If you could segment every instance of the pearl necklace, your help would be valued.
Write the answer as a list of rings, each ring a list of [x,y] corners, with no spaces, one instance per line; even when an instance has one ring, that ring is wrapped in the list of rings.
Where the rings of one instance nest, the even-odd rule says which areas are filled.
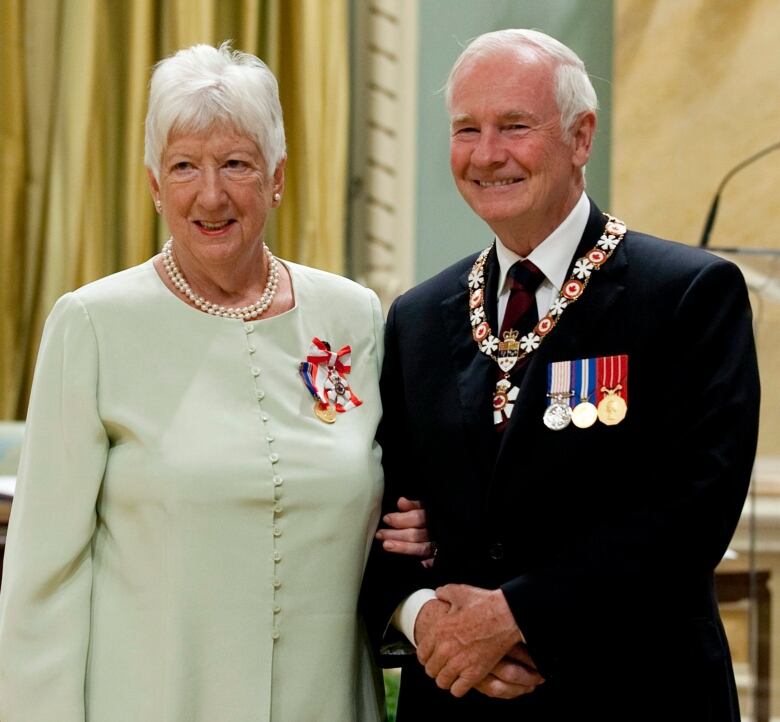
[[[172,237],[167,240],[162,249],[163,263],[167,274],[171,282],[177,290],[187,297],[196,307],[211,315],[222,317],[239,319],[244,321],[258,317],[264,313],[272,303],[277,290],[279,278],[278,262],[271,252],[267,245],[263,242],[263,247],[267,260],[267,280],[262,296],[252,305],[240,307],[226,307],[209,301],[194,292],[176,264],[173,255],[173,241]]]

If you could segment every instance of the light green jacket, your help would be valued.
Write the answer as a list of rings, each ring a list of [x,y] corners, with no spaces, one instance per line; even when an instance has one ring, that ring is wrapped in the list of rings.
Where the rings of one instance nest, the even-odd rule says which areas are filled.
[[[379,718],[373,669],[359,629],[356,605],[363,568],[379,512],[383,478],[374,433],[382,411],[378,391],[382,336],[382,313],[374,293],[344,278],[289,263],[297,305],[282,315],[249,323],[209,316],[189,307],[165,287],[150,261],[61,297],[48,319],[39,354],[9,534],[0,602],[0,722],[371,722]],[[327,424],[313,415],[314,402],[298,371],[315,336],[337,348],[352,345],[352,369],[347,378],[362,404]]]

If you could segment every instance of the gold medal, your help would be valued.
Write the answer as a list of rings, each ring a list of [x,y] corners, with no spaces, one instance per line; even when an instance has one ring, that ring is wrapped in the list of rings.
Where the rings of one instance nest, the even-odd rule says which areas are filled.
[[[597,408],[599,420],[604,424],[610,426],[618,424],[625,418],[627,411],[627,403],[628,355],[623,355],[599,358],[598,386],[602,395]]]
[[[326,423],[331,424],[336,421],[336,411],[328,405],[317,401],[314,406],[314,412],[317,418]]]
[[[625,418],[627,410],[627,405],[624,399],[617,393],[617,389],[613,390],[607,390],[607,395],[602,398],[598,405],[597,412],[599,420],[606,425],[615,425],[621,422]]]
[[[595,405],[587,401],[582,401],[573,408],[571,414],[571,421],[577,428],[588,428],[594,424],[598,417],[598,411]]]

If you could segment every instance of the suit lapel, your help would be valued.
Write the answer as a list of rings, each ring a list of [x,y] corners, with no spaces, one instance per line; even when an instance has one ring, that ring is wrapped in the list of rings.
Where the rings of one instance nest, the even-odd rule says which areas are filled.
[[[455,376],[466,435],[464,441],[471,449],[475,443],[479,453],[472,458],[494,458],[496,438],[492,420],[492,401],[496,372],[495,363],[481,352],[473,338],[469,315],[469,302],[468,275],[470,267],[459,280],[461,290],[441,303],[442,318],[449,342],[449,348],[455,369]],[[496,309],[497,262],[492,252],[490,260],[486,265],[485,308],[491,327],[495,325]]]

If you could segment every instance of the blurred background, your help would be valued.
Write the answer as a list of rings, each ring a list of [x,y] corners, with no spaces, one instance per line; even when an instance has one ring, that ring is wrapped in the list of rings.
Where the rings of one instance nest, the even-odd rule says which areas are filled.
[[[763,404],[758,456],[750,496],[729,554],[717,575],[723,614],[735,659],[745,720],[780,720],[780,633],[780,573],[780,192],[780,3],[771,0],[266,0],[1,0],[0,11],[0,313],[0,525],[7,517],[17,452],[42,325],[56,297],[89,281],[148,259],[167,237],[150,200],[142,158],[147,84],[153,63],[185,45],[233,40],[233,47],[260,55],[279,78],[288,143],[287,188],[267,241],[279,256],[347,275],[376,289],[386,307],[397,294],[455,260],[490,243],[491,234],[457,196],[448,169],[448,127],[440,89],[463,44],[480,33],[504,27],[533,27],[554,35],[581,54],[592,76],[602,106],[594,155],[587,171],[588,191],[599,206],[643,231],[697,246],[716,191],[722,191],[708,244],[740,265],[751,289],[763,384]]]

